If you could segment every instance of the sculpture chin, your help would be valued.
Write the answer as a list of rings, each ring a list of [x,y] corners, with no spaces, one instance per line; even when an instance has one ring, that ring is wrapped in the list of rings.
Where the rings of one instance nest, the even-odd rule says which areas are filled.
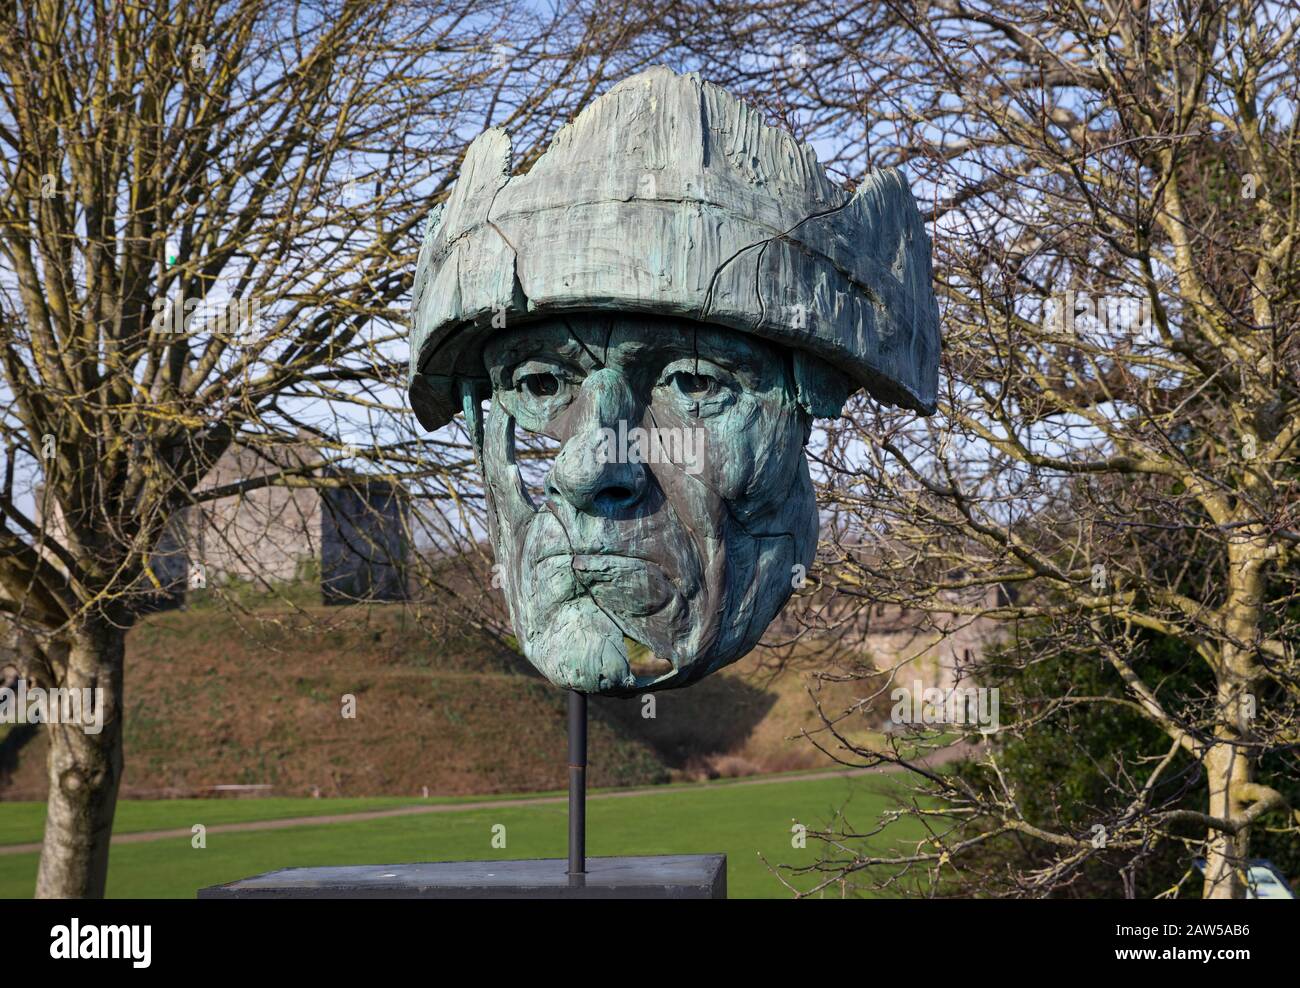
[[[525,639],[524,650],[530,661],[556,685],[586,693],[619,695],[634,691],[637,686],[621,630],[616,623],[589,598],[579,597],[560,605],[552,613],[551,620]]]
[[[590,598],[582,597],[566,603],[553,612],[551,622],[525,642],[525,653],[531,662],[553,682],[563,687],[590,694],[624,696],[663,686],[681,672],[675,667],[663,674],[650,676],[635,674],[623,629],[617,621]]]
[[[533,592],[524,597],[520,615],[523,647],[528,659],[555,684],[589,693],[623,695],[668,686],[709,651],[716,637],[716,627],[700,627],[693,617],[689,593],[703,606],[698,579],[667,573],[661,564],[628,551],[605,549],[592,552],[544,549],[534,558],[528,549],[547,544],[547,514],[542,512],[530,529],[523,553]],[[630,639],[670,667],[650,673],[634,670],[627,643]]]

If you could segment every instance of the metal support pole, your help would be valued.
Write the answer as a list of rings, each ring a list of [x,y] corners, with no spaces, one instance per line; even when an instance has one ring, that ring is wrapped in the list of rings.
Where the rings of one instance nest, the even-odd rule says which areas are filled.
[[[569,854],[568,875],[573,876],[585,875],[585,812],[587,749],[587,695],[576,691],[570,691],[568,701],[569,842]]]

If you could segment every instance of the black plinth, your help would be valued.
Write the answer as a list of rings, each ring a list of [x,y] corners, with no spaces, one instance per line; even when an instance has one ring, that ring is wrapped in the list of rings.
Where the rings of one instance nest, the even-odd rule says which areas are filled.
[[[199,899],[394,898],[441,899],[529,898],[642,899],[726,899],[726,856],[716,854],[587,858],[585,875],[572,879],[567,873],[568,862],[561,859],[438,862],[407,864],[289,868],[198,890]]]

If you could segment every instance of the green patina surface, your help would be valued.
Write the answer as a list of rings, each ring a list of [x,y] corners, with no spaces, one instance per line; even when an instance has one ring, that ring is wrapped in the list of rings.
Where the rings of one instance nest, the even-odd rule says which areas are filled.
[[[849,394],[864,386],[878,399],[928,413],[935,402],[939,340],[927,237],[909,190],[898,172],[872,173],[852,195],[829,180],[812,151],[716,86],[659,67],[624,81],[584,110],[525,175],[511,175],[510,139],[495,129],[472,143],[454,191],[430,220],[415,276],[410,397],[422,424],[435,429],[463,410],[486,478],[490,532],[515,631],[530,661],[556,685],[588,693],[624,695],[688,685],[751,651],[814,560],[819,522],[804,449],[814,416],[837,416]],[[523,446],[540,444],[554,462],[532,491],[521,470]]]

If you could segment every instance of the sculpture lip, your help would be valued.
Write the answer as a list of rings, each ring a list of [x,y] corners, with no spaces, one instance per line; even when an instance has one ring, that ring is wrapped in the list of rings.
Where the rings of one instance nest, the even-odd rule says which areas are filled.
[[[655,562],[644,555],[630,551],[598,548],[565,548],[545,551],[536,558],[535,562],[540,562],[547,559],[559,557],[571,557],[596,556],[628,558],[642,562]]]

